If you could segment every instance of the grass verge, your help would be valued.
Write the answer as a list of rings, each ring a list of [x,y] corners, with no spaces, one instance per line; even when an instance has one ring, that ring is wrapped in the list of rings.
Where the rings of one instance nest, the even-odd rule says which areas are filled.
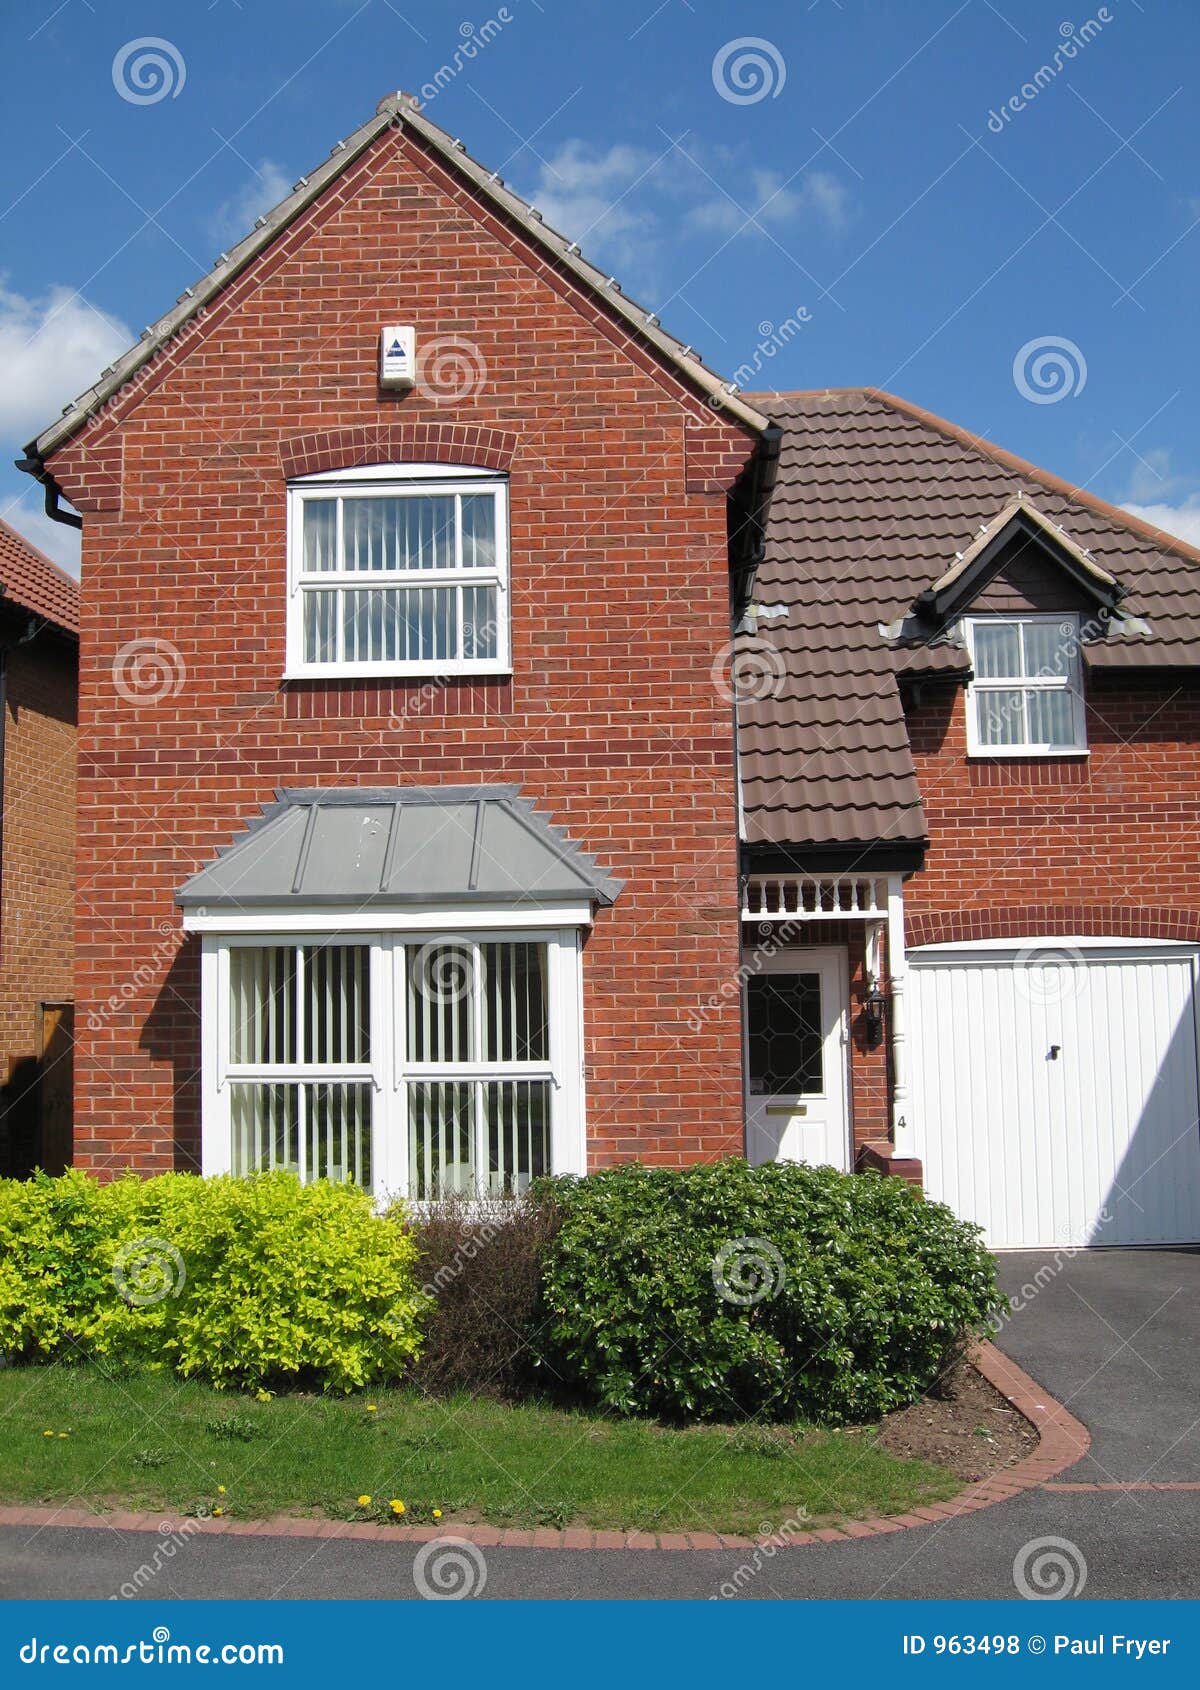
[[[616,1420],[539,1404],[508,1405],[465,1397],[441,1402],[398,1390],[345,1398],[293,1395],[259,1401],[154,1373],[121,1374],[86,1364],[0,1369],[0,1502],[203,1512],[218,1509],[235,1517],[306,1514],[444,1524],[484,1522],[502,1527],[559,1526],[748,1534],[792,1520],[819,1524],[874,1513],[892,1513],[951,1496],[960,1485],[946,1470],[877,1449],[871,1431],[828,1432],[804,1427],[664,1427],[647,1421]]]

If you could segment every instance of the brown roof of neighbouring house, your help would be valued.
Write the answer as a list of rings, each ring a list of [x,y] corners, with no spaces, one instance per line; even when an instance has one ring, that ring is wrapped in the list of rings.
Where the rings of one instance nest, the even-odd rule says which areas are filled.
[[[79,584],[29,542],[6,522],[0,518],[0,596],[77,637],[79,632]]]
[[[921,841],[925,826],[898,685],[900,672],[965,674],[965,653],[954,644],[904,645],[879,631],[909,614],[918,595],[941,579],[978,534],[1019,493],[1126,592],[1120,606],[1127,631],[1085,645],[1088,669],[1200,666],[1200,552],[985,440],[877,389],[749,395],[783,430],[753,598],[760,609],[752,639],[778,653],[783,679],[746,687],[739,707],[743,810],[748,843],[794,847]]]

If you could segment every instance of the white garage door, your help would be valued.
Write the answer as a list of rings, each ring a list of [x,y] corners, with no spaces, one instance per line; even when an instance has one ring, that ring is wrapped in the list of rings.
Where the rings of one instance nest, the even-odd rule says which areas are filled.
[[[930,947],[909,952],[914,1131],[929,1194],[982,1226],[992,1247],[1158,1244],[1200,1241],[1200,1112],[1195,1009],[1197,958],[1194,949],[1049,940],[1001,949]]]

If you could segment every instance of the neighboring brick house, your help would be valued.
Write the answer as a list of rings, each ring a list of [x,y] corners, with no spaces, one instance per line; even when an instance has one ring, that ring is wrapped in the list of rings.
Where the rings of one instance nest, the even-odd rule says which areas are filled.
[[[998,1244],[1200,1238],[1195,985],[1200,926],[1195,857],[1200,554],[915,409],[877,393],[738,396],[402,96],[393,96],[29,448],[25,467],[84,512],[77,1161],[92,1170],[290,1165],[420,1197],[445,1188],[494,1191],[631,1156],[671,1165],[735,1150],[897,1170],[980,1217]]]
[[[70,1127],[78,624],[78,584],[0,519],[0,1060],[0,1174],[25,1174],[37,1164],[59,1172],[71,1159]]]

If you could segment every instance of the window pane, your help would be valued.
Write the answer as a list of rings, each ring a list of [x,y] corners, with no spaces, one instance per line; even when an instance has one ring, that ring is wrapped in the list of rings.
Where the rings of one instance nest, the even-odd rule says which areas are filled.
[[[1071,654],[1077,638],[1073,623],[1030,623],[1024,626],[1025,674],[1030,677],[1050,678],[1068,676],[1071,666]]]
[[[752,978],[747,983],[749,1081],[752,1095],[819,1095],[823,1088],[820,975],[813,973],[775,973]]]
[[[303,595],[304,619],[304,661],[311,663],[335,662],[337,658],[337,590],[305,591]]]
[[[1031,691],[1026,694],[1029,743],[1066,746],[1075,745],[1075,716],[1073,694],[1066,688]]]
[[[291,1084],[257,1084],[237,1082],[231,1085],[231,1171],[238,1177],[279,1167],[299,1172],[299,1087]]]
[[[532,1062],[549,1060],[549,1031],[547,1007],[547,953],[544,944],[516,943],[485,943],[480,948],[482,971],[482,1060],[489,1062]]]
[[[344,567],[348,570],[398,570],[447,569],[455,567],[455,531],[454,500],[452,496],[422,495],[402,498],[347,498],[343,500]]]
[[[462,655],[464,659],[488,659],[498,656],[498,635],[499,597],[497,589],[488,587],[463,587],[462,592]]]
[[[447,588],[348,590],[343,595],[344,657],[346,661],[442,661],[455,656],[455,588]]]
[[[500,1197],[524,1192],[532,1179],[550,1172],[550,1081],[496,1081],[486,1083],[483,1089],[488,1165],[485,1196]]]
[[[368,1083],[323,1084],[307,1086],[306,1158],[308,1178],[324,1178],[340,1182],[352,1180],[367,1191],[371,1189],[372,1086]]]
[[[307,945],[303,950],[306,983],[304,1061],[313,1064],[364,1064],[370,1061],[370,999],[369,946]]]
[[[488,494],[464,494],[461,498],[462,524],[462,565],[468,568],[494,568],[496,561],[496,495]]]
[[[1016,677],[1021,674],[1019,637],[1017,626],[1011,623],[975,622],[973,632],[976,675],[983,679]]]
[[[293,946],[231,946],[230,951],[230,1062],[236,1064],[273,1065],[297,1061],[295,1008],[296,1000],[295,953]]]
[[[453,1063],[473,1060],[473,1014],[474,951],[468,943],[440,941],[409,949],[406,959],[408,980],[407,999],[407,1059],[411,1062]]]
[[[305,571],[323,572],[336,568],[336,519],[337,505],[334,499],[318,500],[308,499],[303,502],[303,567]]]
[[[475,1188],[474,1123],[474,1084],[460,1082],[436,1081],[408,1084],[410,1195],[419,1201],[452,1194],[474,1194]]]
[[[979,739],[981,744],[1001,746],[1019,744],[1026,741],[1023,705],[1025,694],[1018,690],[1002,689],[989,689],[975,693]]]

